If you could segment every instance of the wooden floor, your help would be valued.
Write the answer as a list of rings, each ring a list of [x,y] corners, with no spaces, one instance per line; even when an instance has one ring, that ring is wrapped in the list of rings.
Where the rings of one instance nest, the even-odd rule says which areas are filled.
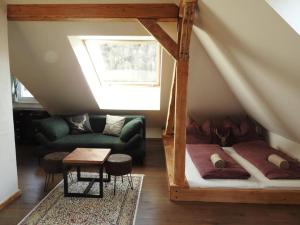
[[[183,202],[179,203],[169,201],[167,177],[165,166],[163,146],[161,141],[147,141],[147,156],[145,166],[134,168],[134,173],[143,173],[145,175],[136,222],[136,225],[238,225],[296,225],[300,225],[300,206],[282,205],[266,205],[244,204],[206,203]],[[26,148],[22,147],[17,150],[19,183],[23,193],[21,197],[12,204],[0,212],[0,225],[16,225],[45,195],[43,192],[44,173],[39,169],[37,161],[32,159],[32,148]],[[56,177],[56,184],[62,177]]]

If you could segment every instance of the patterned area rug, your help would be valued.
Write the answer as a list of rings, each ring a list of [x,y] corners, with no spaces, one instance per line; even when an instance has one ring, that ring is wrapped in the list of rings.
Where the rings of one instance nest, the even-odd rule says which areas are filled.
[[[117,179],[117,184],[116,195],[113,194],[113,182],[104,184],[104,195],[103,199],[99,198],[76,198],[64,197],[63,192],[63,180],[18,224],[21,225],[76,225],[94,225],[98,224],[105,225],[133,225],[135,221],[135,217],[136,213],[143,180],[143,175],[132,175],[133,181],[133,190],[130,188],[128,180],[125,175],[123,184],[121,178]],[[73,181],[70,181],[69,190],[73,192],[82,192],[88,184],[88,182],[79,182],[77,183],[75,179],[76,175],[72,174]],[[99,187],[98,183],[95,183],[89,193],[99,193]],[[90,173],[82,173],[82,177],[87,176],[96,176],[96,174]]]

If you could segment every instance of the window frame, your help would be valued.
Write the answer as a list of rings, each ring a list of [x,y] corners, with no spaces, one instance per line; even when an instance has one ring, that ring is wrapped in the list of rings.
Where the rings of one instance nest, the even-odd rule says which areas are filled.
[[[118,86],[116,85],[127,86],[134,86],[155,87],[160,87],[161,85],[161,68],[162,50],[161,46],[153,37],[145,36],[107,36],[109,37],[101,36],[93,37],[89,36],[91,37],[83,37],[82,40],[84,47],[85,47],[93,66],[98,78],[101,85],[111,85]],[[93,56],[89,49],[87,42],[90,41],[98,41],[96,40],[101,41],[102,41],[106,43],[112,42],[110,43],[126,44],[131,43],[136,43],[155,42],[156,46],[156,77],[156,81],[152,83],[148,82],[124,82],[120,81],[120,82],[115,81],[111,82],[103,81],[101,78],[101,74],[100,74]]]

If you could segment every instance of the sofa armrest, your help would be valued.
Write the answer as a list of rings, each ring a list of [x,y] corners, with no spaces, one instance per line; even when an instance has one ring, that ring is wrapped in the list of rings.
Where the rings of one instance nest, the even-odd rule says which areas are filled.
[[[132,138],[133,138],[135,134],[137,134],[141,132],[141,128],[143,127],[143,122],[140,118],[136,118],[126,123],[123,127],[121,131],[120,138],[123,142],[127,142]]]
[[[127,142],[125,152],[133,157],[133,159],[134,163],[143,164],[144,159],[146,154],[145,143],[146,145],[143,135],[142,131],[140,135],[140,133],[135,135]]]
[[[44,145],[46,145],[50,143],[50,141],[43,133],[39,132],[35,134],[35,138],[39,144]]]
[[[143,138],[140,134],[136,134],[127,142],[126,147],[126,149],[129,150],[137,147],[142,143],[143,139]]]

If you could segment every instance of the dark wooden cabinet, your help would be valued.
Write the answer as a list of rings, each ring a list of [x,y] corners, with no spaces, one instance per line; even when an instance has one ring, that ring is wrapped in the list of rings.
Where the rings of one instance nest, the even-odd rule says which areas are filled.
[[[49,117],[49,116],[48,112],[44,110],[30,109],[14,109],[13,113],[14,121],[15,138],[16,144],[35,144],[35,142],[34,135],[36,131],[35,132],[34,120],[41,119]]]

